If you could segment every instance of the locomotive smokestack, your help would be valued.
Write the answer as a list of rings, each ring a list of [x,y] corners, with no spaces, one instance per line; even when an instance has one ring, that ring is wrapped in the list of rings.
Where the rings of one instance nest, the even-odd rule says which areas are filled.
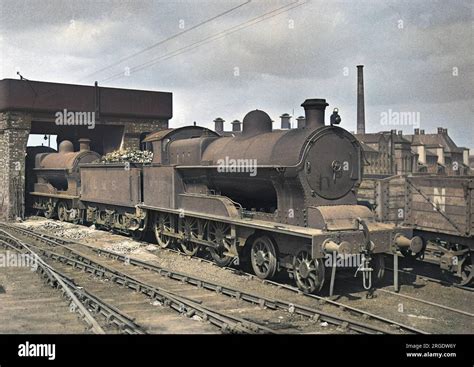
[[[365,111],[364,90],[363,69],[364,65],[357,65],[357,134],[365,134]]]
[[[80,145],[80,151],[90,151],[90,142],[91,140],[87,138],[82,138],[78,140]]]
[[[308,99],[301,105],[305,110],[305,128],[312,129],[320,128],[325,125],[325,109],[328,105],[325,99]]]
[[[222,133],[224,130],[224,120],[221,118],[219,117],[214,120],[215,126],[215,131],[219,133]]]

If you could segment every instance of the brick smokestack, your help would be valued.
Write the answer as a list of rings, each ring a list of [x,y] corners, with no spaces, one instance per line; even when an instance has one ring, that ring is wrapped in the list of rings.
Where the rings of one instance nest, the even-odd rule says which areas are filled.
[[[291,129],[291,121],[290,123],[291,116],[287,113],[285,113],[280,116],[281,122],[281,129]]]
[[[241,130],[241,122],[239,120],[235,120],[231,123],[232,125],[232,131],[235,132],[240,132]]]
[[[357,134],[365,134],[365,111],[364,90],[363,69],[364,65],[357,65]]]
[[[221,118],[219,117],[214,120],[215,126],[215,131],[219,133],[225,132],[224,131],[224,123],[225,121]]]

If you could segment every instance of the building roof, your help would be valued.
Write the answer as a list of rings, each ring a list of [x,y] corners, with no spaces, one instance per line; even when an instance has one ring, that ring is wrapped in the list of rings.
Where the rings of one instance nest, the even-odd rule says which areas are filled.
[[[377,153],[378,151],[374,149],[362,141],[360,141],[361,146],[364,152],[372,152]]]
[[[194,138],[198,137],[205,136],[219,137],[220,135],[216,132],[204,127],[196,126],[186,126],[177,128],[161,130],[147,135],[143,142],[149,142],[160,141],[166,139],[174,140],[177,139],[183,139]]]
[[[99,110],[101,116],[122,117],[132,117],[148,119],[172,119],[172,93],[165,92],[112,88],[99,86],[69,84],[11,79],[2,79],[0,83],[0,111],[25,111],[53,113],[65,110],[79,112],[95,112]]]
[[[386,139],[391,139],[392,135],[394,143],[401,143],[410,144],[411,142],[411,141],[406,139],[401,135],[394,133],[396,134],[392,134],[391,132],[380,132],[383,134],[388,138]]]
[[[420,144],[424,145],[428,147],[443,147],[444,151],[452,153],[461,153],[465,150],[463,148],[459,148],[449,136],[445,128],[442,132],[434,134],[419,134],[405,135],[406,138],[412,142],[412,144]]]
[[[378,143],[382,137],[383,139],[384,137],[385,136],[381,133],[368,133],[364,134],[354,134],[354,135],[358,140],[363,142],[366,143]]]

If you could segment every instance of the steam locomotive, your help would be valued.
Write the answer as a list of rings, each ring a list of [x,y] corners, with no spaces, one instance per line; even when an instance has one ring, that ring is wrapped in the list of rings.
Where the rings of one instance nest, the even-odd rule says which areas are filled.
[[[242,132],[233,136],[223,136],[204,127],[192,126],[158,131],[147,136],[145,140],[152,148],[154,155],[152,164],[117,163],[113,164],[92,163],[100,156],[89,148],[87,139],[80,139],[80,150],[73,153],[71,141],[61,141],[58,152],[37,154],[35,172],[38,179],[31,194],[35,208],[49,218],[87,224],[94,223],[97,227],[114,230],[140,239],[147,230],[152,230],[160,247],[179,246],[187,255],[194,256],[201,249],[206,249],[219,266],[248,265],[259,278],[269,279],[285,269],[303,292],[319,292],[324,285],[328,255],[339,256],[359,255],[362,260],[358,266],[367,287],[384,275],[384,253],[392,253],[401,248],[417,253],[423,248],[422,240],[409,228],[376,222],[373,214],[367,207],[357,204],[356,191],[363,177],[363,159],[360,144],[353,135],[336,125],[341,120],[335,111],[329,125],[325,125],[326,99],[308,99],[301,105],[305,109],[306,123],[303,129],[273,130],[271,118],[261,110],[250,111],[244,118]],[[329,265],[335,269],[335,262]]]

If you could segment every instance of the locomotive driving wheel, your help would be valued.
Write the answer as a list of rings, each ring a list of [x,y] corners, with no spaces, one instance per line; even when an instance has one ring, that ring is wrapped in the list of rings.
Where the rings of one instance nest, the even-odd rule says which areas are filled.
[[[186,217],[180,220],[180,233],[184,235],[184,239],[180,243],[180,247],[185,254],[189,256],[193,256],[196,255],[199,249],[199,245],[193,242],[193,239],[198,239],[199,227],[198,219],[191,217]]]
[[[68,221],[68,208],[66,203],[64,202],[59,202],[57,207],[58,219],[65,222]]]
[[[250,254],[251,256],[251,262],[252,268],[255,273],[259,278],[264,279],[268,279],[272,278],[275,274],[277,270],[277,256],[275,246],[273,241],[267,236],[261,236],[256,238],[252,243]]]
[[[306,293],[312,293],[320,291],[323,287],[325,276],[325,268],[323,263],[323,259],[312,259],[310,253],[304,250],[293,258],[293,266],[294,278],[299,289]]]
[[[167,248],[175,242],[173,238],[167,235],[166,236],[166,232],[174,232],[173,225],[173,219],[171,213],[159,213],[156,217],[154,224],[154,232],[158,245],[163,248]]]
[[[224,267],[230,265],[233,259],[233,257],[226,255],[225,252],[227,252],[227,247],[223,244],[226,243],[230,247],[229,240],[225,237],[230,234],[230,225],[220,222],[210,222],[208,230],[208,240],[212,242],[219,247],[215,248],[209,248],[209,251],[215,263],[219,266]]]

